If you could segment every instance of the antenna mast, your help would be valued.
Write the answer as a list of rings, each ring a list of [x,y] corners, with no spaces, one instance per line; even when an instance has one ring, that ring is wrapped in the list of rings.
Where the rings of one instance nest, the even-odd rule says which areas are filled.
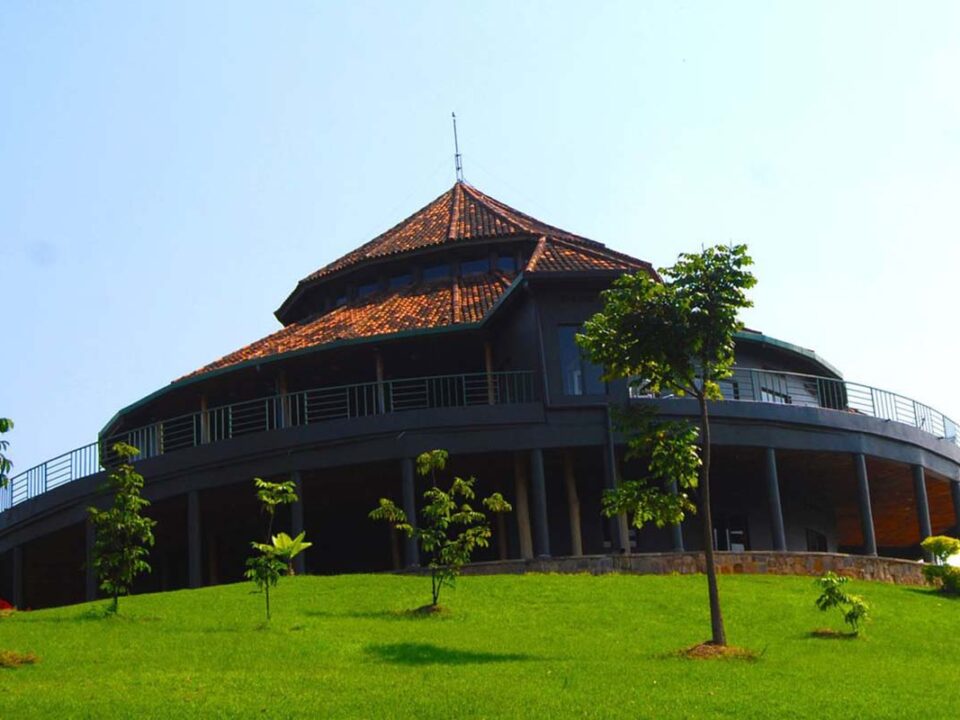
[[[455,145],[455,161],[456,179],[459,183],[463,181],[462,163],[462,157],[459,150],[457,131],[456,117],[455,112],[451,112]]]

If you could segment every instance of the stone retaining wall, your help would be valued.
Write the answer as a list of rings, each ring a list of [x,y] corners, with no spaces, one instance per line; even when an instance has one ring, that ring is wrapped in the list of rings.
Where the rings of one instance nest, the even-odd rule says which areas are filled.
[[[763,574],[820,576],[829,571],[853,578],[911,585],[923,585],[922,563],[908,560],[832,553],[759,551],[755,552],[716,552],[718,567],[720,574]],[[546,573],[583,573],[600,574],[616,572],[644,574],[688,574],[705,572],[703,553],[684,552],[619,555],[600,555],[480,562],[464,567],[463,573],[474,575],[535,572]]]

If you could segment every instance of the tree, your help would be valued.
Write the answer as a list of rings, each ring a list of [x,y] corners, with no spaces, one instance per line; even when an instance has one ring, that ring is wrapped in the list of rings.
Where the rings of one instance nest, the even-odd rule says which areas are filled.
[[[699,425],[696,434],[661,425],[666,437],[652,441],[651,449],[668,455],[689,454],[699,438],[699,474],[697,480],[711,615],[712,644],[726,645],[726,636],[718,593],[710,499],[711,446],[708,401],[722,399],[718,382],[731,374],[734,360],[734,334],[743,327],[738,317],[739,311],[752,305],[745,292],[757,282],[747,268],[752,264],[745,245],[715,246],[693,254],[681,254],[673,266],[661,270],[663,282],[645,273],[622,276],[602,296],[605,308],[586,323],[578,341],[591,360],[604,366],[607,379],[625,378],[653,393],[671,393],[696,399],[699,410]],[[663,499],[664,489],[647,487],[645,492],[634,494],[635,518],[651,517],[674,523],[679,517],[676,502]],[[653,470],[650,477],[664,482],[671,478]],[[656,432],[656,423],[648,423],[648,432]],[[687,476],[681,474],[677,479],[680,486]],[[626,485],[623,494],[633,491]],[[689,470],[689,464],[681,462],[682,467]]]
[[[950,557],[960,554],[960,540],[947,536],[932,536],[922,540],[921,547],[934,558],[934,563],[924,565],[923,574],[928,583],[939,587],[944,594],[953,595],[960,594],[960,568],[949,564]]]
[[[858,595],[847,593],[844,586],[849,582],[849,578],[836,575],[832,571],[814,581],[816,585],[821,590],[821,594],[815,601],[816,607],[823,612],[835,607],[840,610],[846,623],[850,625],[853,635],[859,635],[862,626],[869,618],[869,605]]]
[[[8,474],[12,468],[13,464],[5,455],[4,452],[9,446],[9,441],[4,440],[0,440],[0,489],[5,488],[9,481]],[[8,418],[0,418],[0,435],[13,429],[14,425],[13,421]]]
[[[111,450],[120,463],[108,473],[107,488],[114,493],[113,506],[105,511],[92,507],[88,508],[89,517],[95,529],[95,539],[93,551],[93,566],[100,583],[100,588],[112,598],[111,612],[117,613],[119,595],[127,595],[135,578],[142,573],[152,571],[146,559],[154,543],[153,528],[157,523],[153,520],[142,516],[141,512],[151,503],[140,496],[145,480],[133,467],[132,459],[140,454],[137,447],[120,442],[113,445]]]
[[[299,501],[293,481],[286,481],[275,483],[258,478],[254,478],[257,497],[267,518],[265,542],[251,541],[252,548],[259,554],[247,559],[245,577],[253,581],[265,596],[266,618],[268,622],[271,618],[270,587],[276,587],[282,574],[287,570],[289,561],[294,556],[289,554],[289,559],[278,550],[277,538],[271,535],[277,506],[293,503]],[[296,538],[302,547],[294,555],[311,543],[303,543],[303,532]]]
[[[369,513],[370,519],[387,521],[395,528],[416,539],[424,552],[428,554],[432,588],[431,603],[427,608],[434,610],[439,607],[439,598],[443,586],[453,587],[463,565],[469,562],[475,549],[488,546],[492,533],[485,514],[479,510],[474,510],[469,502],[476,498],[474,487],[476,480],[472,477],[466,479],[455,477],[448,491],[437,487],[436,473],[445,469],[448,453],[444,450],[434,450],[420,454],[417,459],[417,470],[420,476],[431,476],[432,487],[423,494],[425,504],[421,512],[422,524],[414,528],[403,510],[388,498],[381,498],[378,507]],[[491,513],[508,512],[513,509],[500,493],[494,493],[480,501]]]

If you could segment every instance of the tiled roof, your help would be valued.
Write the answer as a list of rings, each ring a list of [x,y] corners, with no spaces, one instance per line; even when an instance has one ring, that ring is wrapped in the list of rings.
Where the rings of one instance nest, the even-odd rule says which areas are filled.
[[[564,272],[581,272],[595,270],[620,271],[630,272],[640,270],[652,271],[651,266],[647,263],[598,245],[587,245],[577,242],[572,242],[552,237],[541,237],[524,271],[530,274]]]
[[[192,377],[248,361],[306,349],[338,341],[372,337],[409,331],[480,322],[507,290],[511,281],[504,273],[495,272],[486,274],[446,280],[376,293],[321,314],[291,324],[186,376]]]
[[[516,236],[536,236],[547,235],[598,247],[602,245],[539,221],[488,196],[464,182],[458,182],[448,191],[406,219],[360,247],[308,276],[300,283],[307,283],[362,262],[458,241]]]

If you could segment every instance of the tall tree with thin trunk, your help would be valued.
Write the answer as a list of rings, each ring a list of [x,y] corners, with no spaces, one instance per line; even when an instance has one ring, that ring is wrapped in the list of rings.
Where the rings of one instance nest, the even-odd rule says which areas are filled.
[[[113,506],[107,509],[88,508],[88,514],[96,532],[93,553],[93,567],[100,582],[100,588],[112,598],[110,611],[117,614],[119,597],[127,594],[137,576],[152,569],[146,559],[154,542],[153,528],[157,521],[142,516],[142,511],[151,504],[140,495],[144,485],[144,479],[134,468],[132,462],[139,454],[138,448],[121,442],[112,446],[108,462],[116,459],[116,465],[109,468],[106,488],[113,492]]]
[[[713,645],[727,644],[717,584],[710,488],[711,440],[708,401],[722,399],[718,382],[731,375],[734,361],[734,334],[743,327],[738,313],[752,304],[745,292],[757,282],[748,268],[753,264],[745,245],[708,247],[699,253],[681,254],[674,265],[660,270],[662,280],[645,273],[622,276],[603,295],[604,309],[585,324],[583,334],[577,338],[590,359],[604,366],[607,379],[626,378],[649,393],[667,393],[695,398],[699,413],[698,432],[684,434],[673,427],[668,444],[652,443],[660,452],[687,453],[699,441],[700,467],[697,481],[710,606]],[[667,510],[670,523],[683,518],[675,503],[663,502],[664,491],[646,487],[645,492],[635,492],[634,513],[654,520]],[[657,423],[648,424],[649,432],[656,433]]]

